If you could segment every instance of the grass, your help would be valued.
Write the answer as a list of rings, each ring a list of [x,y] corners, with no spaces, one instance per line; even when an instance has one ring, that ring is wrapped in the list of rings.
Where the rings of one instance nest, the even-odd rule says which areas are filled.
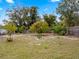
[[[36,39],[39,39],[34,36],[28,35],[15,35],[13,36],[14,38],[14,42],[6,42],[6,38],[4,38],[0,39],[0,59],[79,59],[79,38],[78,38],[70,37],[72,38],[68,37],[64,37],[60,36],[61,37],[57,36],[49,36],[43,37],[39,40]]]

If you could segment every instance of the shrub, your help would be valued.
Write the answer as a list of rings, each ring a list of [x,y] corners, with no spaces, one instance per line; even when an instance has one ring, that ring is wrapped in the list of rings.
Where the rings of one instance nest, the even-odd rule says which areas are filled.
[[[30,28],[30,31],[33,32],[39,33],[43,33],[47,32],[49,28],[48,24],[44,21],[37,21],[37,22],[33,24]]]
[[[43,45],[44,49],[48,49],[49,45],[47,44],[45,44]]]
[[[18,32],[23,33],[24,29],[25,31],[25,26],[19,26],[18,28]]]
[[[16,30],[18,28],[14,25],[16,24],[10,23],[9,23],[5,25],[4,28],[5,29],[8,31],[9,38],[7,38],[8,43],[9,42],[12,42],[13,40],[12,36],[11,38],[12,32],[13,34]]]
[[[53,26],[53,30],[52,28],[53,32],[54,32],[60,35],[65,35],[67,30],[66,31],[66,27],[62,24],[55,24],[57,25]]]

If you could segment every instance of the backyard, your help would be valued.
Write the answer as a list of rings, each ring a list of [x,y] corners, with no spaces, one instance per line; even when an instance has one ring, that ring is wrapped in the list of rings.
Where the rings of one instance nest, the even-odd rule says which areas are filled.
[[[79,59],[79,0],[0,0],[0,59]]]
[[[7,36],[0,36],[0,59],[79,59],[79,38],[74,37],[62,36],[56,36],[52,35],[44,36],[43,37],[39,39],[35,36],[30,34],[17,34],[19,35],[15,35],[11,36],[15,39],[14,40],[13,42],[6,42]]]

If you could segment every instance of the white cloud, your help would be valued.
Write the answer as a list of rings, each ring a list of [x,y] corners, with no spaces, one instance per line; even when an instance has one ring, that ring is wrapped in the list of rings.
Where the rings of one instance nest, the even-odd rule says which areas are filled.
[[[6,2],[10,3],[14,3],[14,1],[12,0],[6,0]]]
[[[51,2],[56,2],[61,0],[51,0]]]

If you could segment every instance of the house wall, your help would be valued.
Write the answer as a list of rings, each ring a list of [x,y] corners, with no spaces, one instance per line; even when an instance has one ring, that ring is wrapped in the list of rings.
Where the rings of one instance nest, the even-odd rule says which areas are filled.
[[[76,27],[70,27],[68,33],[70,35],[79,36],[79,26],[74,26]]]

